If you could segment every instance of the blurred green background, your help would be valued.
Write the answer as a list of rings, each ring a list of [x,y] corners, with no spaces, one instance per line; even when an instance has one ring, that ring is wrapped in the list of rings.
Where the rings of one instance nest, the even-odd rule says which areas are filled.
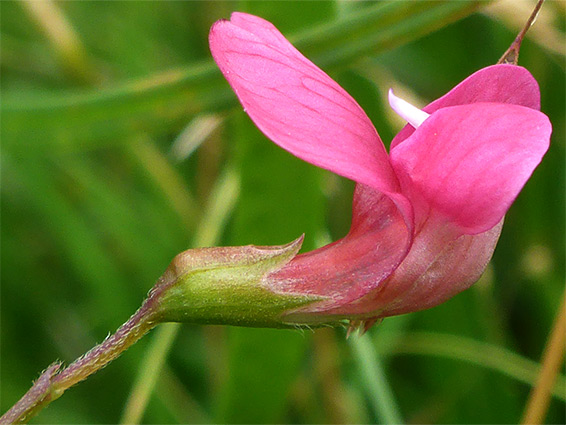
[[[534,2],[325,2],[205,1],[100,2],[96,1],[41,2],[1,1],[1,126],[2,130],[1,241],[1,411],[6,411],[54,359],[70,362],[106,337],[131,315],[176,253],[196,245],[282,244],[306,232],[304,250],[344,236],[349,226],[353,183],[299,161],[266,140],[247,118],[210,58],[206,36],[212,23],[238,9],[269,19],[309,57],[341,83],[362,105],[387,144],[402,125],[385,106],[384,96],[390,87],[421,106],[441,95],[472,72],[497,62],[529,15]],[[433,310],[387,319],[361,340],[345,340],[345,330],[287,331],[183,325],[175,330],[172,345],[140,420],[144,423],[380,423],[388,420],[379,401],[407,423],[518,423],[564,290],[565,178],[565,2],[549,1],[523,44],[520,61],[540,81],[543,109],[555,127],[550,151],[509,212],[494,259],[478,285]],[[147,389],[142,358],[156,366],[158,357],[146,354],[150,346],[167,347],[158,328],[108,367],[72,389],[34,419],[31,423],[116,423],[122,416],[136,379]],[[565,423],[564,366],[546,418],[549,423]],[[388,402],[379,395],[385,388],[394,398]]]

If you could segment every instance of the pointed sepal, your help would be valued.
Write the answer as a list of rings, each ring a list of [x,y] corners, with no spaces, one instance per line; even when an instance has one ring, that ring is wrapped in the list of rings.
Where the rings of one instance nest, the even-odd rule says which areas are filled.
[[[176,256],[150,295],[155,298],[156,316],[160,322],[181,322],[260,327],[291,327],[281,318],[284,312],[316,301],[320,301],[320,297],[298,294],[278,294],[269,289],[267,276],[283,267],[298,253],[303,240],[303,236],[284,246],[255,246],[208,248],[203,248],[188,250]]]

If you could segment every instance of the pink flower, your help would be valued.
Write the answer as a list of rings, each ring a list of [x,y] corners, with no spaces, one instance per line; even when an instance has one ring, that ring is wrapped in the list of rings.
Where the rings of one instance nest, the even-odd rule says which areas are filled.
[[[299,255],[284,267],[265,278],[265,284],[271,291],[284,294],[306,294],[320,297],[320,301],[287,313],[286,320],[294,322],[326,321],[330,318],[360,320],[370,324],[377,318],[415,311],[435,306],[470,286],[480,277],[491,257],[500,233],[504,215],[548,149],[551,130],[549,119],[540,112],[539,88],[527,69],[511,65],[494,65],[478,71],[421,111],[390,94],[390,103],[396,111],[410,122],[393,140],[389,155],[368,117],[352,97],[290,44],[271,23],[252,15],[233,13],[231,19],[216,22],[210,32],[210,46],[213,57],[253,121],[267,137],[299,158],[358,182],[353,201],[353,220],[350,232],[342,239],[312,252]]]

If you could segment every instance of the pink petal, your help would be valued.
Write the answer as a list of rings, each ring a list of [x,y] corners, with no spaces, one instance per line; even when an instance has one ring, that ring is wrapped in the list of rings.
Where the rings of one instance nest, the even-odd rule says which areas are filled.
[[[273,141],[296,156],[313,164],[387,193],[397,192],[400,188],[381,140],[369,119],[354,99],[326,74],[307,59],[287,41],[271,23],[255,16],[234,12],[230,21],[218,21],[212,27],[209,38],[212,55],[226,78],[236,93],[246,111],[260,130]]]
[[[538,84],[529,71],[522,67],[513,65],[502,64],[486,67],[476,72],[463,81],[446,94],[423,108],[424,112],[431,113],[445,107],[469,104],[479,102],[516,104],[540,111],[540,93]],[[392,149],[412,134],[414,130],[413,126],[407,125],[396,135],[391,144]]]
[[[499,237],[503,223],[502,221],[488,231],[477,235],[457,235],[453,228],[433,219],[426,222],[415,238],[410,251],[396,270],[372,292],[354,302],[333,311],[334,314],[364,315],[366,317],[385,317],[422,310],[436,306],[469,287],[479,279],[491,258]]]
[[[466,105],[443,108],[434,113],[407,139],[391,151],[391,160],[403,187],[415,207],[419,221],[428,216],[428,209],[458,226],[465,234],[477,234],[490,229],[500,221],[548,149],[551,130],[551,125],[546,115],[527,107],[508,104],[477,103]]]
[[[384,295],[397,292],[397,296],[394,302],[387,302],[387,296],[379,297],[375,306],[380,307],[380,317],[398,315],[430,308],[446,301],[469,287],[479,280],[491,258],[503,227],[503,220],[488,231],[475,235],[462,235],[455,239],[439,237],[438,230],[434,225],[428,226],[416,237],[412,250],[401,265],[384,284]]]
[[[314,251],[297,256],[281,270],[267,277],[266,282],[270,290],[281,293],[297,293],[321,296],[322,301],[289,313],[289,319],[300,322],[302,317],[309,316],[309,323],[313,321],[312,313],[326,312],[319,316],[322,321],[326,320],[325,316],[333,311],[343,309],[348,310],[350,303],[369,294],[388,278],[406,256],[412,242],[412,228],[408,226],[400,211],[391,199],[367,186],[357,185],[354,197],[352,226],[348,235],[343,239]]]

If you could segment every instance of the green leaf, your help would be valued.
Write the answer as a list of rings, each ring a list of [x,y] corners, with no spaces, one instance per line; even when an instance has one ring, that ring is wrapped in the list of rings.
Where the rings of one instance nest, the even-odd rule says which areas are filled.
[[[24,93],[20,90],[4,90],[2,98],[2,130],[4,146],[13,149],[31,145],[37,147],[79,148],[91,144],[110,143],[115,137],[122,137],[133,129],[159,132],[165,129],[180,128],[190,115],[205,111],[221,109],[235,105],[235,97],[210,59],[186,67],[156,74],[141,80],[125,82],[118,86],[95,90],[54,93]],[[374,55],[423,36],[471,13],[479,6],[480,2],[403,2],[377,3],[336,20],[316,26],[289,38],[313,61],[327,70],[346,65],[365,55]]]

